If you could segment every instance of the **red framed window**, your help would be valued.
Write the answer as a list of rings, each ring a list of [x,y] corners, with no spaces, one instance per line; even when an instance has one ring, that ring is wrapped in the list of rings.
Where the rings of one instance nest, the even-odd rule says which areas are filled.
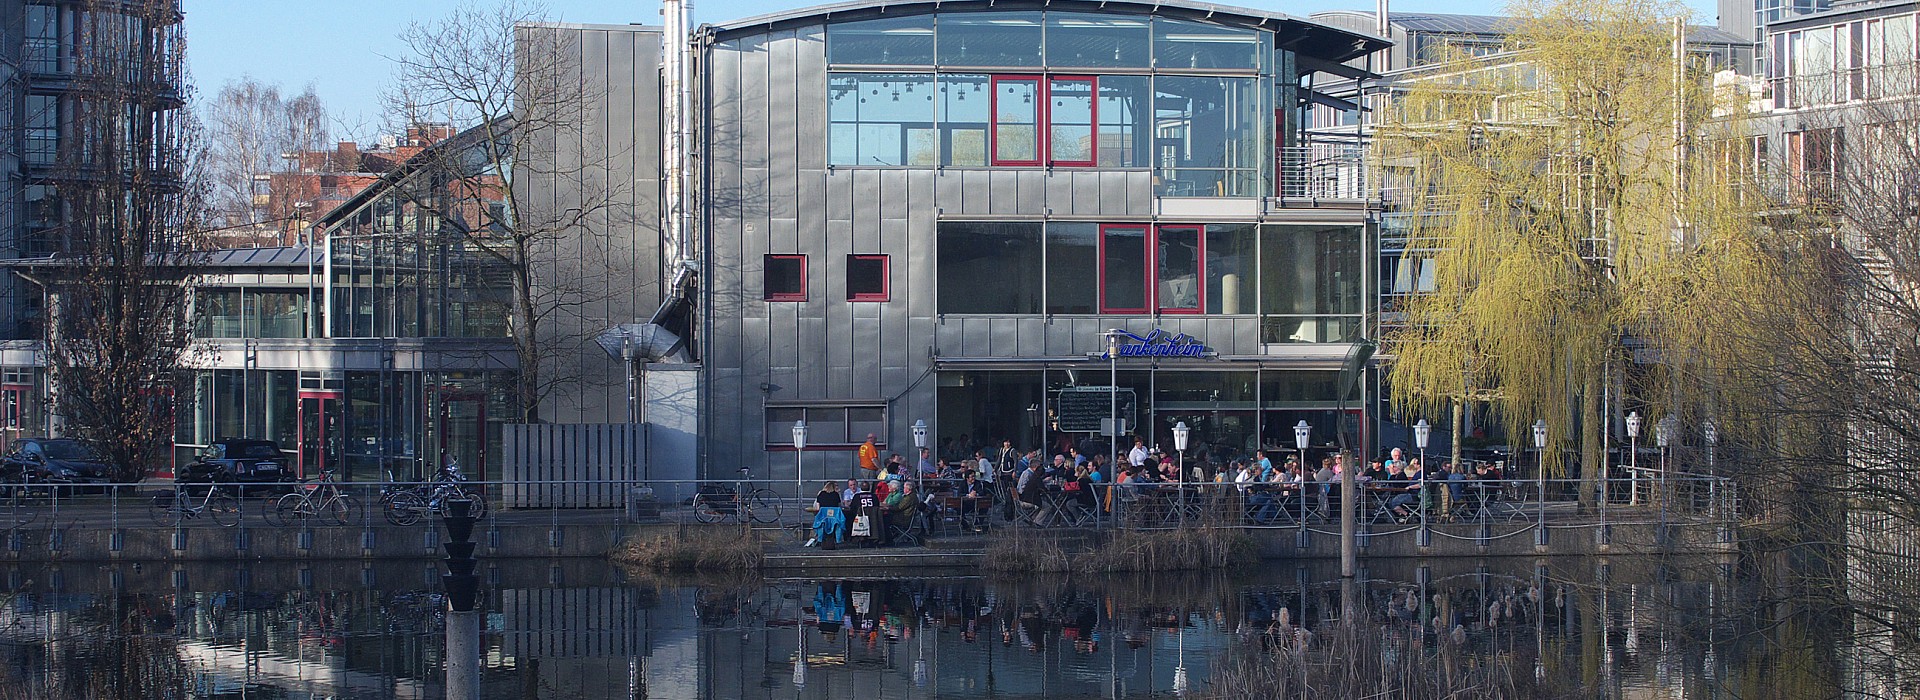
[[[1046,117],[1048,136],[1049,162],[1054,165],[1090,167],[1096,165],[1098,158],[1097,78],[1093,76],[1053,76],[1049,79]]]
[[[859,302],[883,302],[889,300],[889,255],[849,255],[847,259],[846,286],[847,301]]]
[[[1148,226],[1141,224],[1106,224],[1100,228],[1100,304],[1102,313],[1115,314],[1146,314],[1150,304]]]
[[[1042,129],[1045,97],[1041,76],[1032,75],[996,75],[991,78],[991,163],[997,166],[1040,166],[1044,146]]]
[[[1155,250],[1155,295],[1158,311],[1164,314],[1200,314],[1205,309],[1204,242],[1203,228],[1197,226],[1159,226],[1156,231]]]
[[[807,257],[803,255],[780,255],[770,254],[765,256],[763,263],[763,299],[767,301],[807,301]]]

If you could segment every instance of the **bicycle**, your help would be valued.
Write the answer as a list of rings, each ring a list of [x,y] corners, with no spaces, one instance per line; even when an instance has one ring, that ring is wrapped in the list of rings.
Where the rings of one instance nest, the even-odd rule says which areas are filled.
[[[741,478],[733,489],[723,486],[703,486],[701,491],[694,496],[692,504],[696,520],[702,523],[714,523],[724,519],[742,523],[750,521],[765,524],[775,523],[781,520],[777,494],[769,489],[755,486],[751,480],[749,468],[740,468]]]
[[[324,514],[337,525],[346,525],[351,523],[359,507],[352,497],[341,490],[330,472],[322,472],[316,481],[304,483],[292,493],[281,496],[275,503],[275,507],[262,514],[271,525],[282,526],[304,522],[309,517]]]
[[[240,521],[242,514],[240,501],[223,486],[209,483],[200,497],[196,498],[185,489],[162,490],[154,495],[149,504],[149,514],[158,526],[178,526],[187,520],[195,519],[203,515],[210,517],[220,527],[235,527]]]
[[[429,512],[443,512],[448,500],[469,500],[472,504],[468,513],[476,519],[484,518],[487,513],[487,502],[477,491],[470,491],[463,486],[465,479],[456,469],[443,467],[432,482],[416,484],[402,488],[391,485],[383,490],[380,498],[386,520],[395,526],[409,526],[417,523]]]

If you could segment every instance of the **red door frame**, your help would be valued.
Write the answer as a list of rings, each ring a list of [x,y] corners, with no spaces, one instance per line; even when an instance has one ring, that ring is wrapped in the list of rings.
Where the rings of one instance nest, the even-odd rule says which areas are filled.
[[[34,387],[29,384],[0,384],[0,452],[4,452],[24,429],[24,420],[28,398]]]
[[[307,479],[306,421],[307,413],[307,399],[317,400],[318,420],[317,450],[318,472],[327,471],[326,457],[327,445],[327,414],[330,402],[338,402],[343,400],[343,393],[336,390],[314,390],[302,389],[297,392],[296,439],[296,478]]]

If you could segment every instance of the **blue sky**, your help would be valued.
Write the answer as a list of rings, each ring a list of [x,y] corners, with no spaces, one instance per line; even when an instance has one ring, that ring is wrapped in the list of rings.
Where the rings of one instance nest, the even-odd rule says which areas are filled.
[[[185,0],[190,66],[201,93],[209,98],[225,83],[248,75],[295,92],[310,84],[328,105],[336,121],[335,134],[343,138],[371,138],[381,127],[378,95],[391,76],[386,58],[401,51],[396,35],[411,22],[436,20],[461,4],[463,0],[335,0],[328,2],[277,0]],[[553,18],[574,23],[660,24],[658,0],[546,0]],[[694,3],[696,21],[722,21],[812,4],[826,0],[700,0]],[[1373,9],[1372,0],[1302,0],[1294,3],[1266,0],[1229,0],[1222,2],[1301,16],[1330,9]],[[1505,0],[1397,0],[1392,10],[1496,15],[1505,5]],[[1713,23],[1715,11],[1711,0],[1685,0],[1696,14],[1695,22]]]

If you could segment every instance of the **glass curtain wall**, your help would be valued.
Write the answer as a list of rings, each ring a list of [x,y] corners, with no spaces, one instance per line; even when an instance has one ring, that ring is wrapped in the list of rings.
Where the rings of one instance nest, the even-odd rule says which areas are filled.
[[[236,289],[202,288],[194,291],[194,312],[195,336],[202,338],[310,338],[315,314],[309,290],[280,288],[242,288]]]
[[[488,244],[484,237],[463,233],[467,226],[480,224],[489,216],[498,216],[498,203],[459,198],[451,191],[458,183],[437,167],[425,167],[360,206],[328,231],[332,279],[332,337],[503,337],[510,300],[510,268],[480,247]]]
[[[829,24],[826,51],[835,71],[829,75],[829,165],[889,167],[1059,166],[1155,169],[1158,192],[1164,196],[1249,197],[1271,193],[1274,62],[1292,66],[1290,54],[1275,59],[1271,32],[1162,17],[1129,17],[1067,12],[950,12]],[[918,72],[875,70],[888,66],[920,68]]]
[[[1359,337],[1364,310],[1364,281],[1363,276],[1364,228],[1360,226],[1263,225],[1260,233],[1262,340],[1267,343],[1306,343],[1355,342]]]
[[[1188,464],[1208,464],[1210,474],[1233,459],[1251,458],[1256,450],[1267,450],[1276,463],[1294,451],[1293,426],[1305,419],[1313,429],[1310,446],[1314,460],[1339,444],[1335,371],[1259,370],[1244,367],[1143,369],[1122,364],[1117,374],[1117,386],[1134,392],[1138,411],[1131,418],[1146,429],[1132,431],[1153,446],[1174,453],[1173,426],[1185,422],[1190,430]],[[1071,387],[1105,387],[1116,381],[1105,366],[1088,365],[1027,370],[950,370],[939,373],[937,437],[941,459],[958,459],[976,450],[995,450],[1004,439],[1025,451],[1039,446],[1050,455],[1077,449],[1088,456],[1108,454],[1107,440],[1095,434],[1057,431],[1059,393]],[[1349,387],[1347,427],[1349,440],[1360,439],[1358,390]],[[1122,440],[1122,451],[1132,445],[1129,438]]]
[[[176,457],[191,461],[195,450],[221,438],[265,439],[275,441],[283,451],[295,450],[298,434],[297,370],[198,370],[183,373],[175,390],[176,412]]]
[[[1201,313],[1215,315],[1264,315],[1263,342],[1350,342],[1357,339],[1363,314],[1363,228],[1356,225],[1159,224],[1054,221],[1046,222],[942,222],[937,230],[937,312],[944,314],[1088,314]]]

